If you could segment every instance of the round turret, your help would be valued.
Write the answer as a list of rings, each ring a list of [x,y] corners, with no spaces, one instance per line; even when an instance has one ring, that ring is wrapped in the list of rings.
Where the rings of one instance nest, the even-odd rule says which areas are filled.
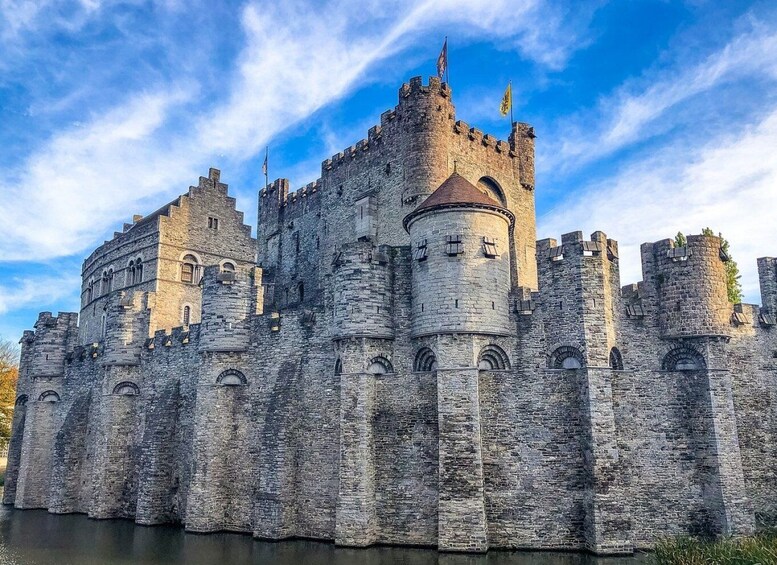
[[[73,344],[78,331],[78,314],[74,313],[64,312],[55,317],[49,312],[41,312],[36,323],[31,357],[30,376],[35,377],[44,377],[63,376],[66,353]]]
[[[416,204],[428,196],[448,175],[448,156],[452,129],[454,125],[455,112],[451,98],[451,89],[437,77],[430,77],[427,85],[423,84],[421,77],[412,77],[408,83],[402,85],[399,91],[399,103],[395,111],[396,119],[386,125],[401,130],[404,147],[402,162],[403,177],[407,183],[402,198],[406,205]]]
[[[725,264],[722,255],[720,238],[713,236],[688,236],[686,247],[674,247],[669,239],[654,244],[656,271],[655,279],[660,307],[660,325],[662,334],[666,337],[693,337],[728,334],[732,309],[728,301]]]
[[[412,292],[413,296],[412,333],[414,337],[433,334],[460,333],[476,333],[508,336],[510,329],[508,298],[510,283],[509,234],[514,218],[510,212],[455,172],[413,212],[405,218],[404,224],[410,235],[412,259]]]
[[[376,248],[367,240],[344,245],[337,257],[334,267],[334,303],[333,334],[338,338],[353,337],[394,338],[392,283],[393,279],[389,249],[385,247]]]

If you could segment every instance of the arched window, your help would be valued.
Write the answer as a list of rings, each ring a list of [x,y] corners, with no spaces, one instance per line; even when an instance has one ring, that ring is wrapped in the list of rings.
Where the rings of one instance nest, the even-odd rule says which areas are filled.
[[[337,375],[341,375],[343,371],[342,362],[340,358],[337,358],[336,363],[335,361],[334,374]]]
[[[236,270],[235,264],[231,262],[227,261],[222,263],[221,268],[221,272],[224,273],[234,273]]]
[[[503,206],[506,206],[506,200],[503,191],[498,183],[493,178],[485,176],[478,181],[477,186],[484,193]]]
[[[143,264],[141,258],[137,258],[135,262],[135,271],[133,280],[133,284],[137,284],[143,282]]]
[[[188,326],[190,324],[191,308],[188,304],[183,307],[182,318],[182,322],[184,326]]]
[[[706,362],[702,354],[690,347],[684,346],[680,346],[667,353],[662,362],[662,369],[668,371],[694,371],[706,369]]]
[[[17,398],[15,402],[15,406],[25,406],[28,400],[28,396],[26,394],[22,394]]]
[[[39,396],[38,401],[43,402],[60,402],[60,397],[58,393],[52,390],[49,390],[44,392]]]
[[[193,255],[187,254],[182,258],[181,275],[181,281],[190,284],[199,284],[199,260]]]
[[[217,379],[217,384],[225,386],[231,386],[246,385],[247,381],[246,377],[239,371],[232,369],[228,369],[220,374]]]
[[[579,349],[569,346],[563,346],[556,349],[550,356],[548,366],[553,369],[581,369],[584,365],[584,358]]]
[[[488,345],[481,350],[478,359],[478,370],[504,370],[510,368],[509,358],[501,348],[495,345]]]
[[[113,284],[114,272],[112,268],[108,271],[107,276],[107,292],[111,292],[113,289]]]
[[[87,287],[86,286],[85,297],[85,305],[92,301],[92,283],[91,281]]]
[[[389,360],[383,356],[379,356],[372,359],[367,369],[367,373],[372,374],[385,374],[394,372],[393,367]]]
[[[107,271],[104,271],[102,275],[101,282],[101,294],[105,294],[109,291],[108,282],[108,275]]]
[[[126,381],[118,384],[114,387],[113,392],[114,395],[127,396],[135,396],[139,394],[139,389],[136,384]]]
[[[436,371],[437,365],[436,357],[431,349],[427,347],[423,347],[416,354],[414,362],[414,371],[419,372],[427,372]]]
[[[126,287],[135,283],[136,273],[135,261],[131,260],[127,268],[126,281]]]
[[[612,369],[617,370],[622,370],[624,369],[622,356],[618,348],[614,347],[610,350],[609,359],[609,365]]]
[[[301,304],[304,300],[304,285],[301,281],[297,286],[298,292],[299,301]]]

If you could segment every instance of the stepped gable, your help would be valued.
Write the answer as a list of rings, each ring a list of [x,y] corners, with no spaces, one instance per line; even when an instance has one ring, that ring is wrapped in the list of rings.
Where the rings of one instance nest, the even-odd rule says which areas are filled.
[[[498,202],[479,189],[455,171],[430,195],[412,212],[406,216],[403,223],[406,229],[410,220],[424,211],[440,207],[471,205],[492,207],[504,212],[512,218],[512,214],[508,211]]]

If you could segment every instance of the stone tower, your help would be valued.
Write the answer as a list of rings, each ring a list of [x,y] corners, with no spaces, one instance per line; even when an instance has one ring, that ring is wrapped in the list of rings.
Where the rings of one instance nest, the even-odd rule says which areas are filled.
[[[496,349],[494,357],[483,358],[484,346],[495,337],[511,335],[508,299],[511,284],[508,245],[514,215],[455,172],[431,195],[403,221],[410,235],[412,258],[412,337],[428,347],[420,349],[425,358],[416,360],[415,371],[436,369],[439,425],[439,499],[438,503],[439,547],[446,550],[484,551],[488,546],[484,499],[483,464],[480,429],[479,368],[502,369],[503,350]]]

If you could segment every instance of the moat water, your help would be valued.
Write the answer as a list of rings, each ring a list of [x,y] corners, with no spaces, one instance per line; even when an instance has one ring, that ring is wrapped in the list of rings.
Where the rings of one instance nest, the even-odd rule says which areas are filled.
[[[143,527],[126,520],[91,520],[83,515],[53,515],[43,510],[17,510],[5,505],[0,507],[0,565],[99,565],[128,564],[161,565],[181,564],[192,565],[208,564],[225,565],[239,564],[288,565],[550,565],[633,565],[650,561],[645,554],[634,557],[598,559],[592,556],[575,553],[492,551],[484,555],[440,554],[436,550],[395,547],[376,547],[365,549],[339,548],[330,543],[302,540],[272,542],[258,541],[247,535],[224,533],[201,535],[186,533],[182,528],[170,526]]]

